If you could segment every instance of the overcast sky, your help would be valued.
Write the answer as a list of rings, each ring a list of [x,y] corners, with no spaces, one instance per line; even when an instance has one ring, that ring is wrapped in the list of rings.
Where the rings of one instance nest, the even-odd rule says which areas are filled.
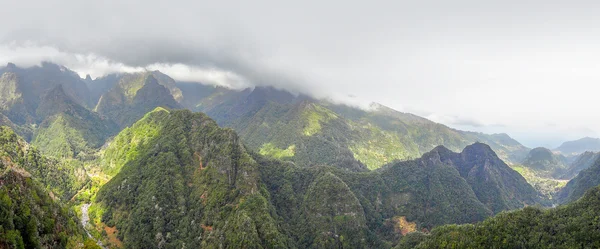
[[[402,111],[411,112],[457,128],[488,132],[506,132],[528,146],[557,146],[564,140],[597,135],[600,130],[600,117],[597,113],[600,77],[600,1],[484,1],[446,0],[430,1],[279,1],[274,0],[236,1],[26,1],[0,0],[0,63],[11,61],[20,66],[28,66],[47,60],[62,64],[84,75],[88,73],[95,77],[109,72],[160,69],[178,80],[194,80],[237,87],[256,85],[271,85],[320,97],[331,96],[337,99],[375,101]]]

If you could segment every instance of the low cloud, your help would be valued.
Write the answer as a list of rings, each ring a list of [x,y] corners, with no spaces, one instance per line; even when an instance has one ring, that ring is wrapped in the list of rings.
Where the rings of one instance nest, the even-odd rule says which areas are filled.
[[[445,124],[454,127],[467,127],[478,128],[486,126],[490,126],[478,120],[470,118],[458,116],[446,115],[445,115],[433,113],[426,116],[425,115],[426,118],[436,122]]]
[[[593,32],[600,23],[600,18],[596,12],[600,3],[592,1],[555,3],[539,0],[524,2],[515,0],[486,2],[469,0],[445,1],[342,1],[338,0],[289,2],[269,0],[245,1],[171,1],[145,0],[119,1],[115,0],[93,1],[62,0],[58,2],[33,0],[4,3],[0,13],[5,21],[0,23],[0,63],[13,62],[20,66],[36,65],[45,60],[65,65],[82,75],[89,74],[96,77],[110,72],[131,72],[158,69],[179,80],[195,81],[238,88],[268,85],[294,92],[361,106],[374,101],[399,110],[423,110],[415,113],[445,124],[483,129],[498,123],[506,124],[503,131],[510,132],[526,126],[541,127],[548,122],[556,122],[558,127],[568,127],[570,123],[580,123],[592,127],[600,127],[600,119],[589,114],[596,111],[593,101],[599,80],[600,34]],[[563,136],[579,133],[566,131]]]

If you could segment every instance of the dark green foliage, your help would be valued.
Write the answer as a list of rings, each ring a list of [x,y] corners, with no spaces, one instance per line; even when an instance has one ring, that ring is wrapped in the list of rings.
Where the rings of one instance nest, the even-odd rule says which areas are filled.
[[[594,163],[588,168],[580,171],[578,175],[567,183],[565,187],[558,192],[557,197],[559,203],[565,203],[577,200],[578,199],[583,196],[586,191],[600,185],[600,159],[596,159]]]
[[[269,196],[261,187],[257,163],[247,154],[233,130],[219,128],[214,121],[202,114],[193,114],[188,111],[171,111],[157,109],[132,126],[129,130],[119,135],[106,151],[105,158],[105,162],[114,162],[118,172],[98,193],[96,201],[103,211],[102,220],[109,225],[115,224],[125,246],[129,248],[180,248],[184,245],[190,248],[223,246],[227,248],[288,248],[287,238],[279,233],[274,217],[274,211],[268,202]],[[120,153],[107,153],[114,147],[125,141],[136,146],[122,148]],[[145,133],[147,127],[153,127],[157,132]],[[143,133],[144,140],[138,140]],[[110,172],[114,168],[106,167]]]
[[[32,147],[19,137],[9,128],[4,126],[0,126],[0,143],[2,146],[0,149],[0,157],[16,164],[27,171],[32,174],[34,178],[44,185],[46,189],[62,200],[68,200],[74,196],[78,190],[88,183],[88,178],[84,170],[81,162],[74,160],[63,160],[61,161],[43,156],[36,148]]]
[[[6,166],[3,161],[2,172],[0,176],[0,248],[62,248],[71,247],[78,241],[82,241],[84,237],[84,232],[77,224],[74,213],[54,202],[45,190],[28,176],[26,172],[13,166]]]
[[[535,189],[517,172],[512,169],[496,156],[496,155],[488,145],[481,143],[477,143],[468,146],[459,154],[446,150],[440,153],[440,160],[453,165],[457,168],[461,176],[467,180],[479,200],[495,213],[505,210],[520,208],[524,206],[538,204],[549,205],[550,203],[537,193]]]
[[[419,229],[430,229],[439,225],[457,223],[468,223],[480,221],[490,216],[495,212],[517,208],[543,201],[528,183],[518,174],[501,161],[487,145],[475,144],[467,147],[462,153],[454,153],[442,147],[436,148],[419,159],[395,163],[376,171],[364,172],[354,172],[343,170],[338,167],[317,166],[309,168],[298,167],[291,163],[268,159],[258,155],[254,155],[260,166],[262,179],[271,195],[271,202],[282,219],[281,226],[283,231],[296,242],[298,247],[303,248],[327,244],[331,248],[344,243],[331,239],[345,231],[336,228],[337,222],[352,222],[356,231],[352,231],[354,244],[371,248],[387,248],[401,236],[394,230],[393,217],[404,216],[409,221],[417,223]],[[363,211],[343,211],[352,215],[353,219],[348,220],[332,218],[337,206],[348,208],[358,206],[362,208],[351,209]],[[320,237],[314,234],[327,234],[333,237]],[[362,225],[363,215],[366,226]]]
[[[366,221],[362,206],[359,201],[346,184],[340,178],[329,172],[327,172],[317,178],[309,187],[305,196],[301,213],[305,223],[303,227],[307,229],[304,233],[307,237],[309,243],[301,247],[312,248],[367,248],[367,243],[366,238],[367,230]]]
[[[66,208],[62,207],[54,201],[56,195],[67,198],[73,195],[78,186],[73,186],[72,176],[67,169],[63,170],[56,162],[43,158],[36,149],[31,148],[8,127],[0,126],[0,248],[63,248],[68,247],[67,242],[71,247],[78,241],[82,241],[83,232],[74,218],[74,214]],[[46,192],[45,189],[52,190],[55,194]],[[42,180],[42,185],[35,180]]]
[[[407,249],[414,248],[426,239],[428,235],[424,233],[420,232],[413,232],[404,236],[394,248],[397,249]]]
[[[415,248],[555,248],[596,248],[600,247],[600,192],[600,188],[596,187],[586,193],[584,197],[573,203],[553,209],[544,210],[532,207],[528,207],[517,211],[501,213],[495,217],[473,225],[451,225],[435,228],[430,235],[418,240],[424,240]],[[409,242],[404,240],[400,245]],[[407,236],[403,240],[412,239]]]

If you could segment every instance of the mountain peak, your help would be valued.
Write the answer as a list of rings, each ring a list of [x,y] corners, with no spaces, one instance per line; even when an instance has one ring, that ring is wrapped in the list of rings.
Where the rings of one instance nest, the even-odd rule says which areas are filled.
[[[550,173],[554,174],[557,169],[562,169],[566,167],[566,164],[563,157],[555,154],[550,150],[546,148],[542,147],[538,147],[531,150],[522,163],[523,165],[531,168],[537,170],[547,171]]]
[[[149,74],[145,81],[146,86],[147,84],[154,85],[160,85],[158,81],[154,76],[155,75]]]
[[[540,156],[542,156],[549,157],[553,155],[552,151],[547,148],[543,147],[536,147],[531,150],[530,154],[536,154]]]
[[[62,84],[59,84],[49,90],[43,95],[41,105],[46,105],[48,106],[45,108],[56,108],[56,102],[57,100],[61,102],[65,101],[72,102],[74,102],[73,101],[70,96],[66,94],[65,90]]]
[[[86,81],[92,81],[92,79],[90,75],[88,73],[85,78]]]
[[[454,153],[454,152],[442,145],[439,145],[430,151],[430,153],[433,152],[442,155],[446,155],[450,153]]]
[[[16,65],[14,63],[8,62],[6,66],[7,69],[12,69],[10,70],[16,69]]]
[[[496,153],[492,150],[490,146],[484,143],[478,142],[473,143],[473,144],[466,146],[463,150],[461,154],[464,154],[468,156],[471,155],[485,156],[488,157],[498,158]]]

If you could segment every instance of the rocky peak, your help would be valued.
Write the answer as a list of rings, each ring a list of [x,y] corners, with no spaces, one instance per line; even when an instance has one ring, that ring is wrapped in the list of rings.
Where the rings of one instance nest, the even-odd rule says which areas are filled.
[[[11,70],[15,70],[17,68],[15,64],[10,62],[8,62],[6,66],[6,69]]]

